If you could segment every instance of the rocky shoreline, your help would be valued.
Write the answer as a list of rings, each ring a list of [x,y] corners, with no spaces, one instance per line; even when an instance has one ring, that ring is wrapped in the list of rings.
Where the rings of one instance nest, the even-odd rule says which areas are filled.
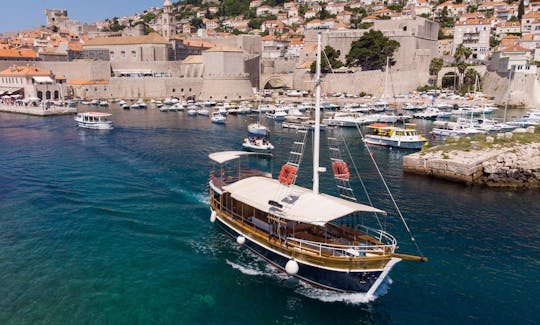
[[[443,145],[431,148],[425,151],[405,156],[403,160],[403,170],[406,172],[430,176],[470,185],[480,185],[494,187],[533,189],[540,189],[540,133],[534,131],[534,127],[526,129],[519,129],[514,133],[503,133],[496,136],[482,136],[471,138],[456,138],[450,139]]]

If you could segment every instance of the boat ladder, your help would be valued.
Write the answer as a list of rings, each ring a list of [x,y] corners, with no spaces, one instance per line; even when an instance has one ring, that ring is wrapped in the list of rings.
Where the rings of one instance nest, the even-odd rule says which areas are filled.
[[[289,152],[289,156],[288,160],[286,164],[294,167],[298,169],[300,166],[304,153],[307,138],[308,130],[307,128],[298,128],[296,132],[296,138],[293,144],[291,151]]]
[[[340,146],[340,139],[332,137],[328,137],[329,150],[332,167],[334,175],[334,179],[336,182],[337,189],[340,197],[353,202],[357,201],[353,190],[350,184],[350,174],[348,170],[346,162],[342,158]]]

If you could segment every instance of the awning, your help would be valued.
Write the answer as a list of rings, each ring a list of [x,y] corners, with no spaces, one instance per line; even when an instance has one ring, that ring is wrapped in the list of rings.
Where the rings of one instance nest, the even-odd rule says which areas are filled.
[[[209,154],[209,158],[215,162],[219,164],[222,164],[231,160],[232,160],[236,159],[241,157],[239,156],[252,155],[264,155],[268,156],[272,154],[264,153],[249,152],[243,151],[225,151],[223,152],[218,152]]]
[[[6,94],[10,95],[19,91],[23,89],[22,88],[14,87],[0,87],[0,96]]]
[[[251,177],[236,182],[230,185],[222,187],[224,190],[231,193],[231,197],[264,212],[271,213],[288,220],[320,225],[356,212],[366,212],[385,213],[384,211],[365,205],[352,202],[324,194],[314,194],[311,190],[294,185],[291,188],[278,182],[277,180],[264,177]],[[281,213],[273,206],[269,204],[269,201],[274,201],[282,205]]]
[[[54,83],[54,81],[51,77],[47,76],[34,76],[33,79],[35,82],[40,83]]]
[[[153,71],[150,69],[113,69],[114,74],[118,76],[119,75],[149,75],[153,74]]]

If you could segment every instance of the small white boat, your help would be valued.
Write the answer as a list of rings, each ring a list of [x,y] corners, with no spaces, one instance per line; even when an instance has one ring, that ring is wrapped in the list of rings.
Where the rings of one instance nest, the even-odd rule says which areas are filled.
[[[268,112],[264,115],[268,118],[277,121],[284,121],[287,115],[288,114],[284,111],[280,110],[276,110],[276,111],[272,113]]]
[[[247,151],[264,153],[271,152],[274,148],[274,147],[266,138],[248,137],[250,138],[245,138],[242,144],[243,149]]]
[[[137,104],[137,108],[141,109],[145,109],[147,108],[147,104],[145,103],[143,99],[139,99],[136,103]],[[132,107],[133,109],[133,104]]]
[[[187,112],[188,115],[193,116],[197,115],[197,110],[193,109],[189,109]]]
[[[162,106],[158,108],[160,109],[159,110],[162,112],[167,112],[171,109],[167,106]]]
[[[129,105],[125,103],[121,105],[122,109],[127,110],[131,109],[130,108],[130,105]]]
[[[213,123],[220,124],[225,124],[226,118],[226,117],[222,115],[218,112],[212,112],[211,118],[211,122]]]
[[[87,112],[83,113],[78,113],[76,117],[74,118],[78,126],[83,128],[104,130],[113,129],[113,122],[109,118],[112,114],[100,112]]]
[[[95,106],[99,105],[100,101],[96,99],[94,100],[93,100],[89,103],[92,105],[97,105]]]
[[[169,111],[184,111],[184,106],[180,103],[177,103],[173,104],[173,105],[169,107]]]
[[[198,115],[209,116],[210,114],[210,113],[208,109],[203,108],[198,110],[197,109],[197,113]]]
[[[269,129],[265,126],[261,124],[258,122],[254,123],[252,123],[248,125],[248,131],[250,135],[259,136],[267,136],[269,132]]]
[[[126,101],[121,99],[117,101],[117,105],[118,103],[121,107],[122,106],[126,104]]]
[[[106,101],[99,101],[99,106],[105,107],[109,106],[109,103]]]
[[[301,123],[295,122],[283,122],[282,125],[283,128],[298,129],[308,129],[313,130],[315,127],[315,121],[313,120],[308,120],[310,121],[299,122]],[[324,131],[328,125],[320,123],[320,131]]]

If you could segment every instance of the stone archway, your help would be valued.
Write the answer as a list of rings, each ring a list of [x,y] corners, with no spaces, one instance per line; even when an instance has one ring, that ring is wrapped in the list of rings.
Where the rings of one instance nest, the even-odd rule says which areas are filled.
[[[271,77],[265,81],[263,85],[263,89],[278,89],[289,88],[286,82],[280,77]]]
[[[459,76],[456,72],[450,71],[452,72],[448,72],[440,77],[440,82],[438,82],[438,85],[443,89],[452,89],[456,90],[459,85]]]

